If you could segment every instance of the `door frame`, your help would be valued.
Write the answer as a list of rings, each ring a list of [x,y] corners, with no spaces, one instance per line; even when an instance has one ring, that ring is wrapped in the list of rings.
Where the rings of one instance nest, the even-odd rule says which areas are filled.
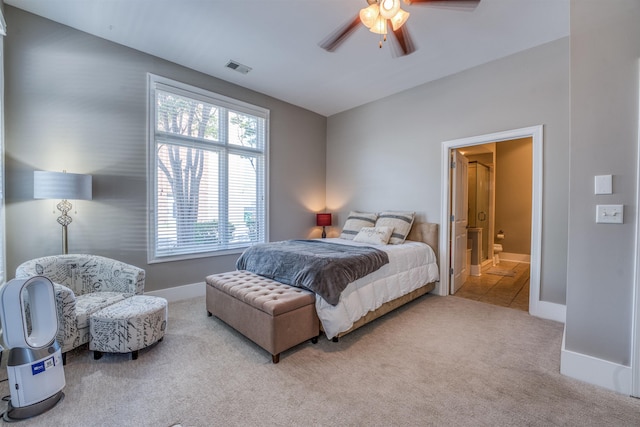
[[[440,251],[440,260],[441,272],[440,281],[436,290],[439,295],[444,296],[449,294],[450,286],[450,244],[449,240],[451,219],[450,204],[450,187],[449,162],[451,150],[462,147],[532,137],[532,167],[533,171],[532,186],[531,258],[530,277],[529,313],[536,316],[547,318],[564,322],[565,314],[565,306],[554,304],[545,304],[540,301],[541,241],[542,229],[542,200],[543,168],[543,124],[529,127],[458,139],[443,142],[441,154],[441,204]]]
[[[632,324],[631,385],[631,396],[636,397],[640,397],[640,215],[636,214],[635,219],[636,234],[635,241],[635,255],[634,276],[633,299]],[[640,205],[640,113],[638,119],[638,152],[636,162],[636,168],[637,172],[636,181],[636,207]],[[638,95],[638,105],[640,111],[640,92]],[[640,83],[640,73],[638,80]],[[640,66],[640,61],[637,62]]]

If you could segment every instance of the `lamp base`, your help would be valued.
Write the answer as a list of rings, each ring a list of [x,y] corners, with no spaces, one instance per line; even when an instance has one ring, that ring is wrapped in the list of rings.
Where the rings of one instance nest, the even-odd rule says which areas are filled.
[[[68,248],[67,229],[67,225],[62,225],[62,252],[64,255],[68,254]]]
[[[326,233],[325,226],[323,226],[322,237],[322,238],[326,238]]]
[[[61,216],[57,217],[57,221],[62,227],[62,253],[66,255],[68,252],[67,227],[72,221],[72,217],[67,214],[72,208],[72,204],[65,199],[57,204],[57,208],[61,211]]]

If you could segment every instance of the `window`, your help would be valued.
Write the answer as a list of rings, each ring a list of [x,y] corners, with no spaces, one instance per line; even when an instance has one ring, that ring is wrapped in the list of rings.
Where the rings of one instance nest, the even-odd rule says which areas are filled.
[[[150,211],[149,232],[149,262],[155,262],[237,252],[250,245],[266,241],[266,160],[269,111],[207,91],[149,74],[149,127],[150,131],[149,204]]]

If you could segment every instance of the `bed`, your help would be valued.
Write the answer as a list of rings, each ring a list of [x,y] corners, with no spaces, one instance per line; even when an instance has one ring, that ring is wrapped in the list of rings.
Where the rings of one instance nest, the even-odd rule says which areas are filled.
[[[373,272],[346,285],[335,305],[329,303],[319,295],[316,295],[315,306],[322,330],[329,339],[335,340],[395,309],[433,290],[439,278],[439,272],[437,260],[438,238],[438,224],[413,222],[401,243],[391,244],[375,244],[353,240],[348,235],[349,231],[346,223],[340,238],[321,239],[325,242],[357,247],[368,246],[384,251],[387,255],[389,262]],[[361,227],[352,232],[355,236]]]
[[[400,258],[391,258],[390,263],[373,273],[348,285],[342,294],[340,302],[335,306],[328,305],[323,299],[316,297],[316,311],[321,322],[321,327],[329,339],[337,339],[403,305],[433,290],[439,278],[439,271],[437,262],[438,234],[438,223],[414,223],[406,241],[400,245],[387,245],[383,248],[394,251],[399,249],[403,252],[407,252],[412,259]],[[398,266],[398,261],[405,263]]]

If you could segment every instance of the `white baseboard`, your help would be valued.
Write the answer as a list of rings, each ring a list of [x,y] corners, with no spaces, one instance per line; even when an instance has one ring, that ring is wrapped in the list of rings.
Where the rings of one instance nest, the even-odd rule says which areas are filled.
[[[473,276],[480,276],[482,275],[481,271],[482,267],[481,265],[470,265],[470,275]]]
[[[560,369],[561,374],[629,396],[631,395],[632,389],[632,368],[565,349],[565,342],[566,326],[563,334]]]
[[[191,284],[179,286],[160,290],[157,291],[145,292],[145,295],[157,296],[165,298],[170,302],[174,302],[199,297],[205,297],[205,283],[203,282]]]
[[[499,256],[499,260],[502,261],[508,261],[522,263],[530,263],[531,261],[531,256],[527,254],[520,254],[514,253],[502,252],[498,254]]]
[[[554,303],[543,301],[536,301],[532,304],[530,301],[529,311],[531,315],[545,319],[557,321],[562,323],[566,323],[566,306],[561,304]]]

